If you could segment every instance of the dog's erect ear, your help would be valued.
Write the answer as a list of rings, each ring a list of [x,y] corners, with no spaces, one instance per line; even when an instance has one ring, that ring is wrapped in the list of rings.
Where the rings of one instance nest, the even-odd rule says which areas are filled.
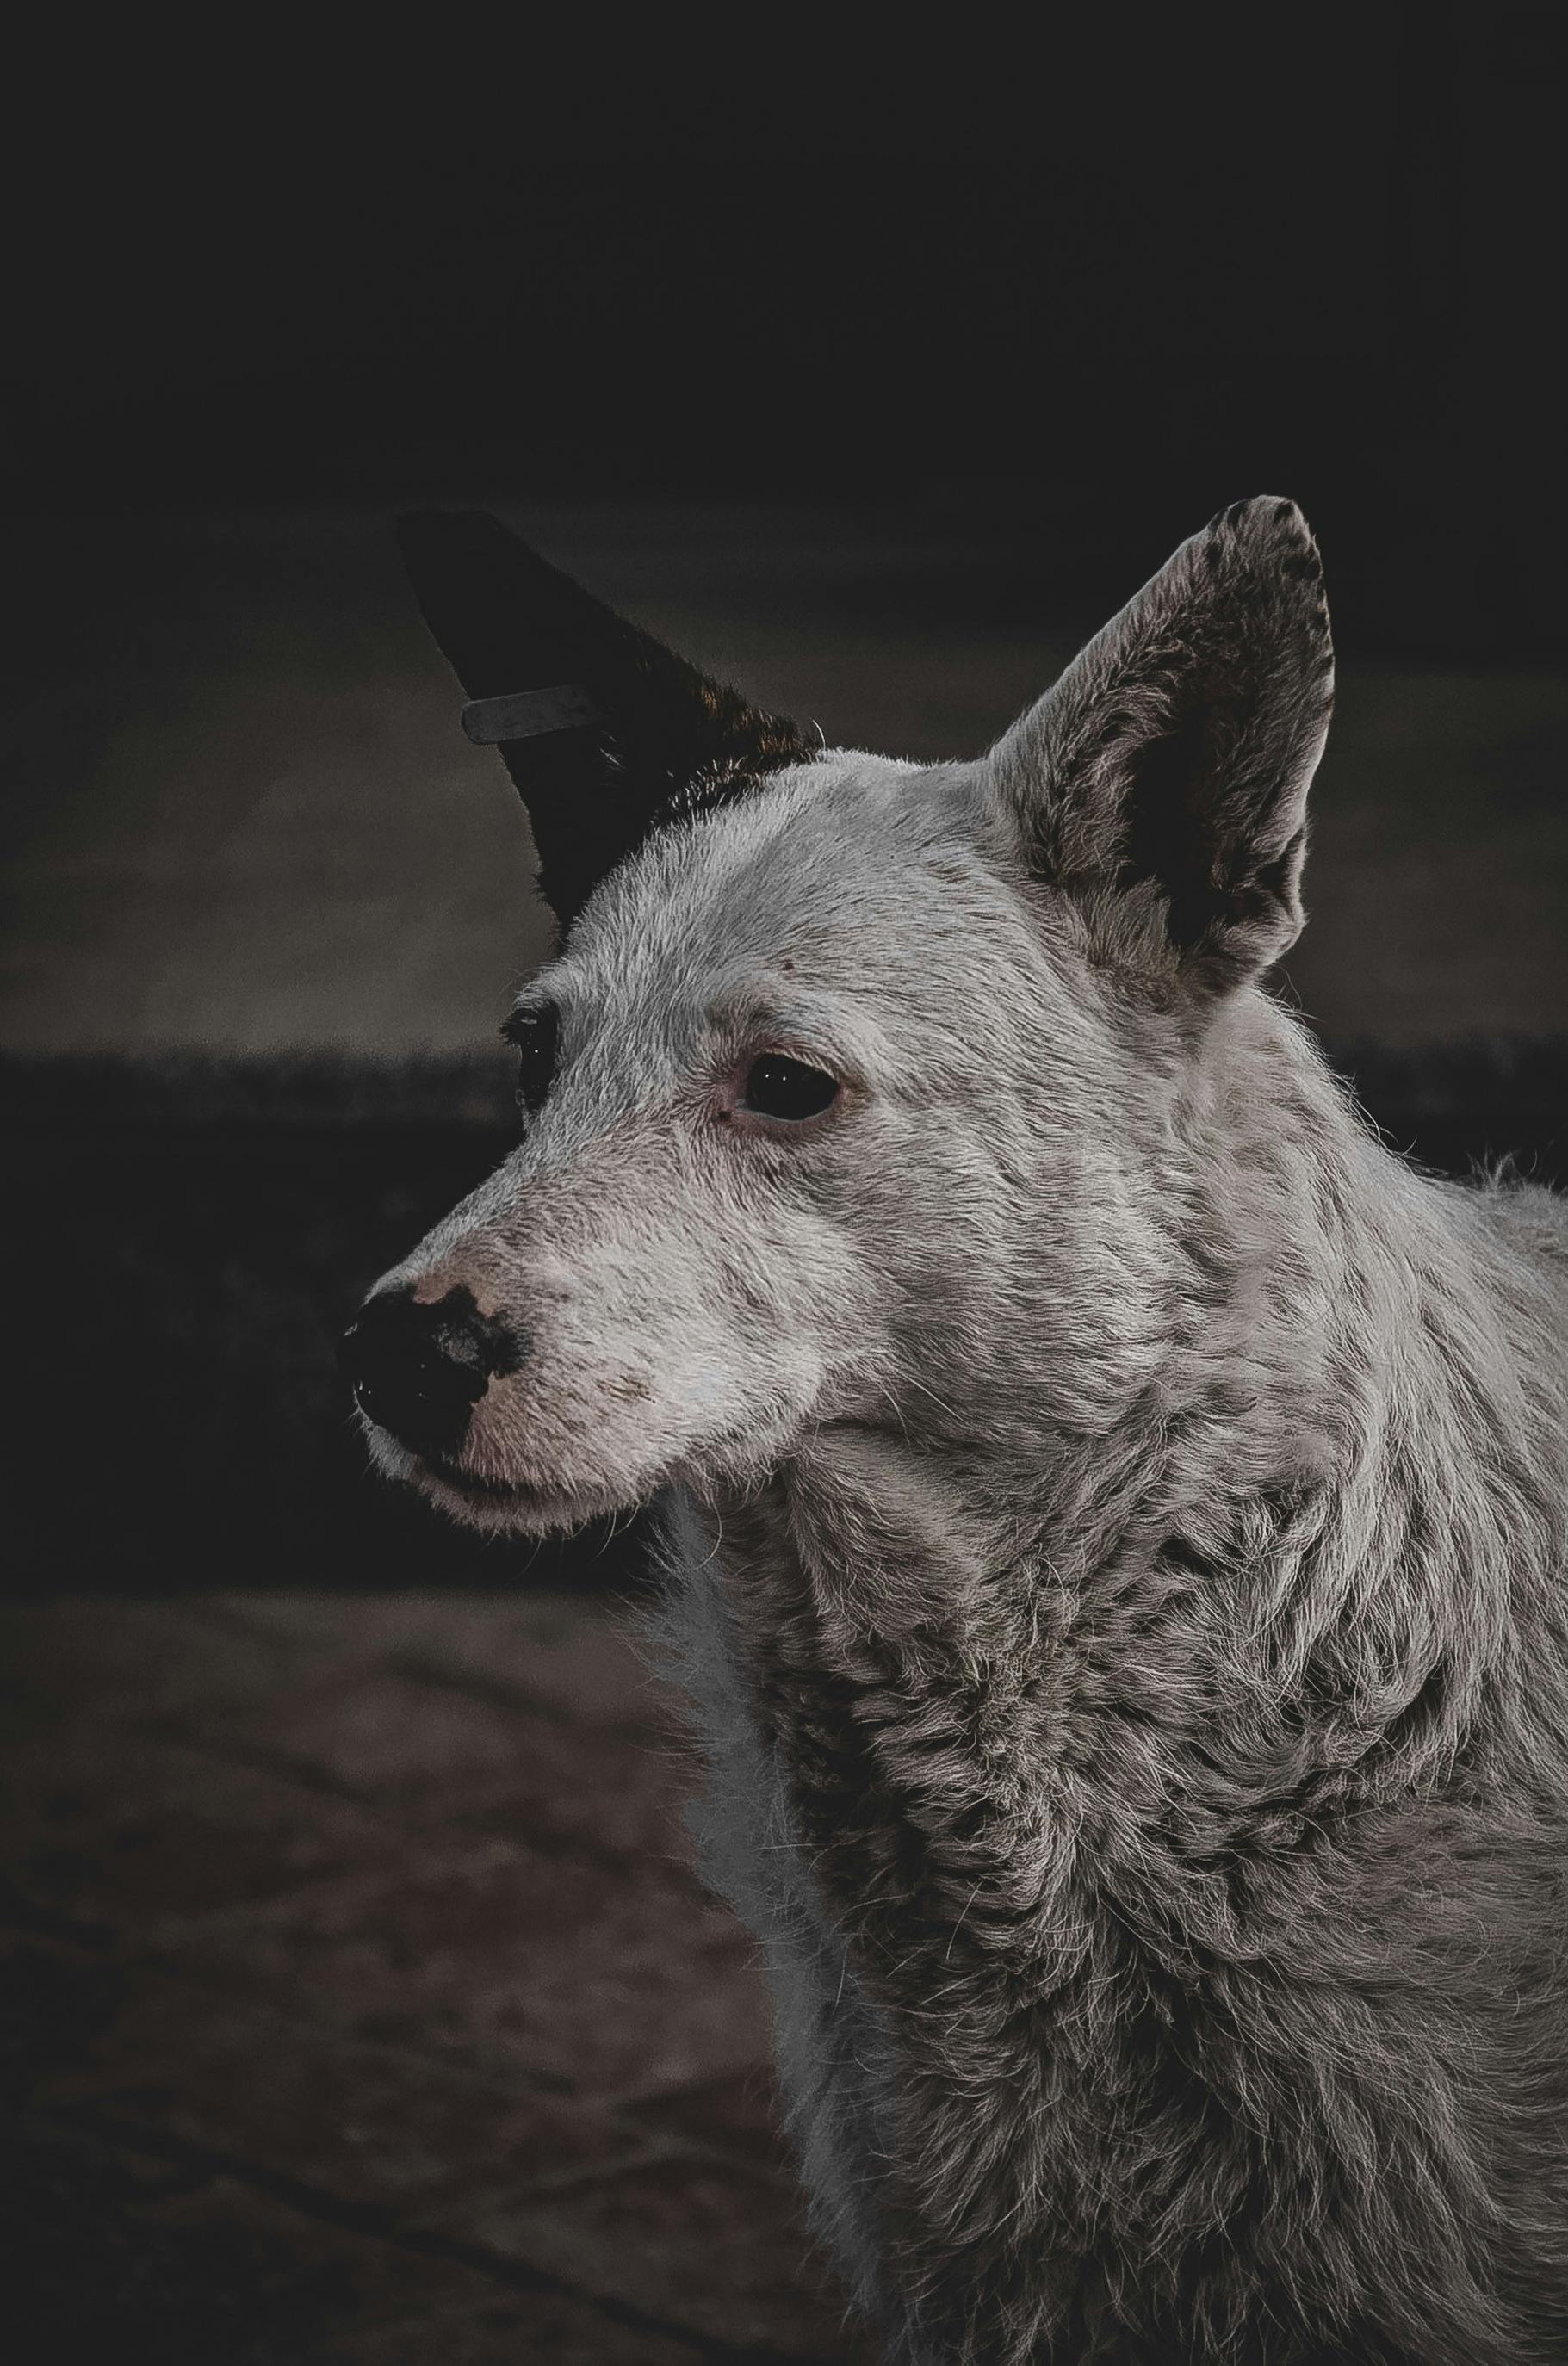
[[[1233,505],[1189,541],[1090,643],[986,759],[997,796],[1022,836],[1032,868],[1079,903],[1106,957],[1218,987],[1259,972],[1289,948],[1303,922],[1300,896],[1307,789],[1321,752],[1332,704],[1333,659],[1320,563],[1310,531],[1293,501],[1266,497]]]
[[[660,821],[739,795],[761,774],[805,759],[808,752],[792,724],[752,709],[738,693],[717,685],[551,567],[493,517],[484,513],[426,512],[398,521],[399,542],[415,593],[434,637],[469,695],[462,723],[470,738],[497,746],[529,812],[540,861],[540,884],[564,931],[597,884]]]

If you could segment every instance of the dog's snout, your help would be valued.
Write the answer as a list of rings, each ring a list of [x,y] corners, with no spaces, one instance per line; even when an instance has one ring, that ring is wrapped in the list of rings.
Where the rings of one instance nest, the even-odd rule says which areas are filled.
[[[414,1453],[452,1457],[462,1445],[473,1409],[493,1379],[519,1369],[528,1348],[525,1335],[479,1311],[469,1290],[458,1286],[433,1303],[421,1302],[407,1287],[371,1296],[342,1335],[338,1359],[362,1412]]]

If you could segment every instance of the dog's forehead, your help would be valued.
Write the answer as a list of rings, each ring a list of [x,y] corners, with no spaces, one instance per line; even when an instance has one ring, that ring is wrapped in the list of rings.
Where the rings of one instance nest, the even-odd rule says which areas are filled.
[[[656,990],[682,1002],[754,970],[793,975],[800,986],[832,986],[843,977],[847,952],[874,941],[883,960],[928,944],[932,917],[953,896],[955,879],[967,862],[982,875],[974,853],[970,788],[963,767],[931,767],[837,749],[776,776],[743,800],[657,834],[600,888],[574,928],[561,966],[574,991],[596,1002]]]

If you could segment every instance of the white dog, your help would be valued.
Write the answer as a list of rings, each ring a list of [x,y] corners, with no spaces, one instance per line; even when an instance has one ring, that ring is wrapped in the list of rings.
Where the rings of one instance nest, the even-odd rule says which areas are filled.
[[[405,544],[431,619],[527,797],[564,946],[513,1011],[527,1124],[506,1164],[371,1294],[344,1349],[375,1459],[469,1522],[536,1533],[661,1497],[671,1541],[670,1628],[708,1742],[705,1861],[760,1938],[774,1996],[778,2062],[816,2221],[896,2360],[1516,2365],[1568,2357],[1568,1222],[1547,1192],[1433,1182],[1385,1152],[1262,977],[1298,932],[1306,795],[1330,713],[1332,662],[1318,556],[1292,503],[1237,503],[1184,546],[986,757],[932,767],[807,746],[617,620],[485,518],[412,520]]]

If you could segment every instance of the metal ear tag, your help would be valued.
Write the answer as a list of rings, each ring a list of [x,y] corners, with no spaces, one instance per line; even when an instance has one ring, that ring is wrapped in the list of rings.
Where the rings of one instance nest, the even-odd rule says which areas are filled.
[[[460,720],[464,734],[476,745],[497,745],[597,724],[603,717],[581,684],[569,683],[471,701],[461,709]]]

